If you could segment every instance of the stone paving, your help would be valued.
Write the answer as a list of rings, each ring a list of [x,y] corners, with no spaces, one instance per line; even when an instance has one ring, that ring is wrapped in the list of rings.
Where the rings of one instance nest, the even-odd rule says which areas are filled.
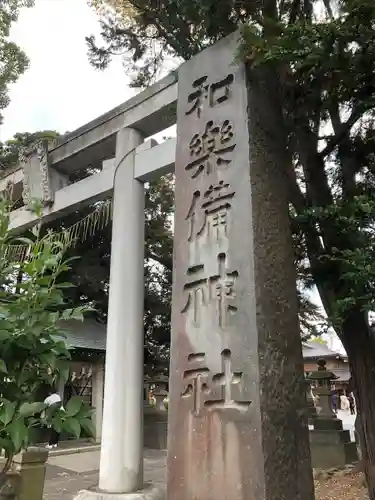
[[[99,451],[86,451],[80,453],[50,457],[47,467],[47,472],[44,493],[44,500],[72,500],[78,491],[97,485],[98,481],[99,457]],[[165,469],[166,451],[145,450],[145,461],[144,465],[145,481],[149,481],[161,484],[165,482]]]
[[[44,495],[44,500],[72,500],[74,496],[79,490],[91,487],[97,485],[98,481],[99,458],[100,452],[96,449],[93,451],[81,451],[81,453],[75,453],[57,456],[51,456],[48,461],[47,472]],[[166,451],[145,450],[145,481],[151,481],[154,483],[165,483],[165,473]],[[338,415],[343,421],[344,428],[350,430],[353,441],[354,439],[354,424],[355,416],[351,416],[348,412],[339,411]],[[80,443],[79,447],[84,448],[85,444]],[[67,442],[66,447],[73,446]],[[64,448],[63,442],[61,447]]]

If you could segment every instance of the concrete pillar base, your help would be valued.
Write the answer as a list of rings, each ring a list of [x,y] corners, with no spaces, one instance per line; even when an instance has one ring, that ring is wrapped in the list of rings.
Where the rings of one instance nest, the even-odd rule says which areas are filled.
[[[135,492],[129,493],[109,493],[97,490],[82,490],[75,496],[74,500],[165,500],[166,496],[165,489],[164,487],[158,486],[151,484],[145,484],[143,489]]]

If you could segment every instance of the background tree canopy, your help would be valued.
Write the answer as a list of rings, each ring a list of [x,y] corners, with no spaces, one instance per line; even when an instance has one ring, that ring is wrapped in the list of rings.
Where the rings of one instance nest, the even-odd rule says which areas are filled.
[[[26,54],[13,42],[9,40],[9,36],[11,25],[18,20],[19,11],[21,7],[30,7],[34,5],[34,0],[2,0],[0,6],[0,94],[0,124],[2,120],[1,111],[7,107],[9,103],[9,98],[8,94],[9,88],[9,84],[14,83],[18,78],[28,68],[28,60]]]
[[[364,451],[370,498],[375,500],[375,400],[372,396],[375,385],[375,338],[369,326],[368,311],[374,309],[375,288],[374,245],[375,198],[374,127],[375,85],[375,39],[373,33],[375,22],[375,3],[371,0],[256,0],[250,1],[212,0],[119,0],[96,2],[102,17],[102,43],[91,36],[87,38],[90,60],[95,67],[106,68],[113,55],[124,53],[128,71],[135,74],[133,85],[145,86],[158,74],[164,59],[172,54],[179,59],[188,59],[208,45],[229,34],[241,25],[244,39],[238,54],[246,63],[254,112],[264,133],[264,142],[285,174],[288,182],[291,220],[295,239],[300,277],[316,284],[328,316],[344,344],[349,357],[366,444]]]

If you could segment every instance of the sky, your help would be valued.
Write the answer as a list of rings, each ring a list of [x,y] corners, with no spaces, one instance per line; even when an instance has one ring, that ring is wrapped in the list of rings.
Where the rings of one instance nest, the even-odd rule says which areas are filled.
[[[95,70],[88,62],[85,36],[99,33],[99,26],[97,16],[87,5],[86,0],[36,0],[36,6],[31,9],[23,9],[17,23],[12,29],[10,38],[23,48],[30,60],[30,69],[12,86],[10,94],[11,103],[4,113],[4,122],[0,129],[0,141],[10,139],[16,132],[31,132],[44,129],[52,129],[62,133],[76,128],[132,97],[137,90],[127,88],[129,81],[118,57],[106,71]]]

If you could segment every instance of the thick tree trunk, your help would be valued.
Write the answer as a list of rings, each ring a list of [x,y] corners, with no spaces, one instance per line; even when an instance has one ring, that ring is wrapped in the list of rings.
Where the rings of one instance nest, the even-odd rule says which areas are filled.
[[[368,325],[366,314],[358,310],[348,315],[341,332],[341,336],[348,355],[352,374],[360,426],[360,443],[361,447],[363,464],[367,482],[370,500],[375,500],[375,383],[375,337]]]

